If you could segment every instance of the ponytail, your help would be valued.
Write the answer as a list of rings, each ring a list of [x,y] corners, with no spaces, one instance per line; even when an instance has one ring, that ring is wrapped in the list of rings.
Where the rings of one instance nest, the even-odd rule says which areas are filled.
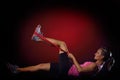
[[[110,52],[109,58],[105,61],[106,67],[109,72],[113,66],[115,62],[115,60],[112,55],[112,52]]]

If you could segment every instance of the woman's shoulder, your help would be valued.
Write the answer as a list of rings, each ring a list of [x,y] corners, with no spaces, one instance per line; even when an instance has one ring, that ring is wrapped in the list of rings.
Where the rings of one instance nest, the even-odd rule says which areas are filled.
[[[83,63],[86,64],[97,66],[96,65],[96,63],[92,61],[87,61]]]

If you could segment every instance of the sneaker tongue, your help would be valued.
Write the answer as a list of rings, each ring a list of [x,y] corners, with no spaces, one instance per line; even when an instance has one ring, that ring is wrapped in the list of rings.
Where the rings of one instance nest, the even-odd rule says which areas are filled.
[[[36,32],[40,34],[42,34],[41,29],[41,25],[38,25],[36,29]]]
[[[40,30],[39,25],[36,29],[36,32],[39,33],[40,33]]]

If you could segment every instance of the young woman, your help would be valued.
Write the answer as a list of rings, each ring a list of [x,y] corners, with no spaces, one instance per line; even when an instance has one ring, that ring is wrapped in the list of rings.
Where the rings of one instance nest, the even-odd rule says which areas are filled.
[[[54,46],[59,48],[59,62],[57,63],[47,62],[49,63],[41,63],[33,66],[21,67],[15,66],[17,65],[8,64],[8,66],[11,71],[11,72],[15,73],[22,72],[26,72],[30,71],[31,72],[41,70],[49,71],[53,73],[55,73],[59,75],[61,75],[68,76],[66,75],[73,76],[78,76],[83,73],[86,73],[93,74],[100,71],[103,65],[111,56],[110,52],[106,49],[102,47],[97,50],[95,54],[94,59],[97,61],[93,62],[89,61],[82,63],[84,64],[79,64],[74,55],[68,51],[68,49],[64,41],[62,41],[46,37],[44,37],[40,30],[41,28],[41,27],[39,24],[36,28],[34,33],[32,37],[32,40],[36,41],[45,42],[50,44]],[[111,68],[110,66],[109,69]]]

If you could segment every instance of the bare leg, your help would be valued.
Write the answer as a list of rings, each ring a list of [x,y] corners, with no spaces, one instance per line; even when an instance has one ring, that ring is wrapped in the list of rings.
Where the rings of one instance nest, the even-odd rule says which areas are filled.
[[[55,45],[59,47],[60,47],[60,49],[63,49],[61,50],[60,50],[59,50],[59,54],[63,53],[65,51],[65,52],[68,52],[68,49],[65,42],[63,41],[62,41],[55,39],[46,37],[47,40],[51,42],[51,43],[47,42],[42,40],[42,41],[47,43],[51,45],[55,44],[53,45]],[[51,44],[52,42],[53,44]],[[64,50],[63,52],[62,50],[63,50]]]
[[[30,66],[21,68],[17,68],[18,71],[21,72],[32,72],[36,71],[41,70],[49,71],[50,69],[50,63],[42,63],[34,66]]]
[[[59,53],[68,52],[68,50],[66,45],[64,41],[57,40],[55,39],[44,37],[41,31],[41,25],[38,25],[36,28],[34,33],[32,37],[32,40],[36,41],[45,42],[48,44],[55,46],[56,46],[60,49],[59,52]]]

